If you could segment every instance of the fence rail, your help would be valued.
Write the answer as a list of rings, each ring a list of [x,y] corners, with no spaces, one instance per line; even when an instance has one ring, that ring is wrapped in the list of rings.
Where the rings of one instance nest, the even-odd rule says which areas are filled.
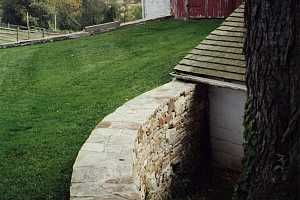
[[[2,43],[17,42],[25,40],[37,39],[52,36],[66,34],[63,32],[56,32],[50,29],[46,29],[38,27],[32,27],[28,28],[24,26],[20,26],[11,24],[5,24],[1,23],[0,26],[0,44]]]

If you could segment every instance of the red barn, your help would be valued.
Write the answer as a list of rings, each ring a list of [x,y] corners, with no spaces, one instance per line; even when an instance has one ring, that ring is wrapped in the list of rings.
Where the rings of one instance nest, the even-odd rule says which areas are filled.
[[[171,11],[172,15],[176,18],[223,18],[228,16],[241,4],[243,0],[171,0]]]

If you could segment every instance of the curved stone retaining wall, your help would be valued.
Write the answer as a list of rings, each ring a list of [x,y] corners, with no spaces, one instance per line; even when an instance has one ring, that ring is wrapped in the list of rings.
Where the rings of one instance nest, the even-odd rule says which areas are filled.
[[[128,199],[133,200],[152,199],[171,198],[188,194],[195,185],[194,181],[199,182],[199,177],[206,173],[200,170],[201,162],[209,154],[201,149],[201,144],[207,143],[208,138],[201,137],[202,133],[206,132],[206,112],[207,105],[206,89],[201,86],[177,81],[173,81],[169,83],[137,97],[123,105],[114,112],[103,119],[94,130],[81,149],[74,165],[70,192],[72,200],[115,200]]]

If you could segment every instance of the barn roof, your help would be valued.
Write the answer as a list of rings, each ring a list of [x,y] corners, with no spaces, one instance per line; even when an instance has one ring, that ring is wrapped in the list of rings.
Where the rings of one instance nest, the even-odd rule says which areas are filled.
[[[243,44],[245,28],[244,27],[244,6],[243,4],[238,8],[215,30],[204,40],[199,45],[189,52],[187,56],[176,65],[175,70],[173,74],[176,78],[185,80],[203,82],[209,84],[232,87],[245,90],[245,65],[246,67],[245,57],[243,53]]]

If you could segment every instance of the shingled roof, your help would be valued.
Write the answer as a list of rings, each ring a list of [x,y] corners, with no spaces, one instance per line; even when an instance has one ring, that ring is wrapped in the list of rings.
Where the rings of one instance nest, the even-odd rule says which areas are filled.
[[[226,83],[229,87],[234,85],[236,88],[236,85],[241,86],[240,89],[245,89],[244,85],[245,83],[245,65],[246,67],[245,57],[243,53],[243,44],[245,28],[244,27],[244,5],[242,5],[234,11],[225,21],[194,49],[182,60],[176,66],[173,75],[180,79],[199,81],[209,83],[218,83],[215,85]]]

